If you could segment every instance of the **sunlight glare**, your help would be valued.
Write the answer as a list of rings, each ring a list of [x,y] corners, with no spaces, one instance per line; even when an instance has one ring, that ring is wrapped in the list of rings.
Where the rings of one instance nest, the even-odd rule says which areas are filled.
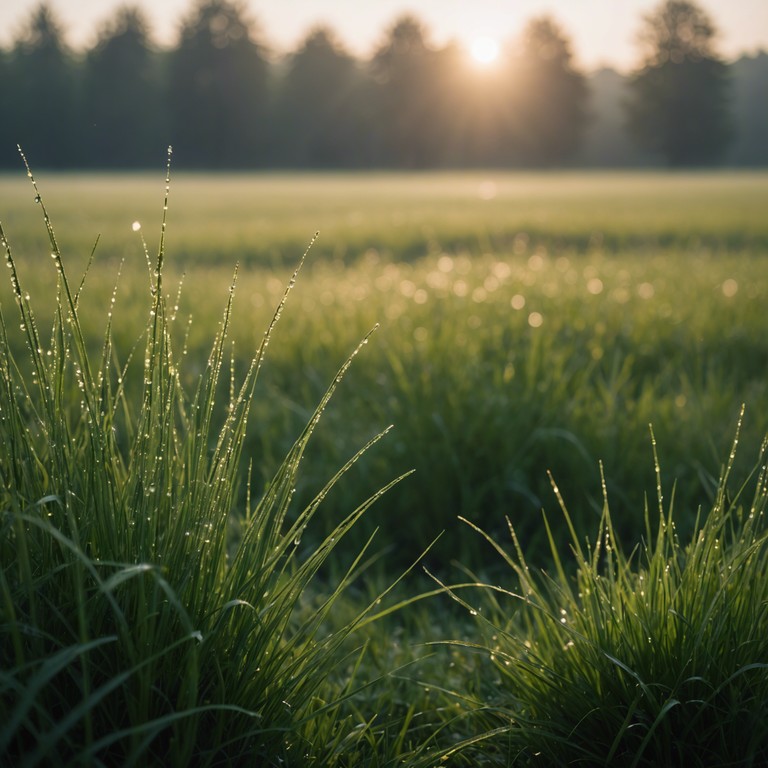
[[[499,43],[495,39],[485,36],[473,39],[470,48],[470,53],[475,62],[481,65],[488,65],[493,63],[498,58],[500,51]]]

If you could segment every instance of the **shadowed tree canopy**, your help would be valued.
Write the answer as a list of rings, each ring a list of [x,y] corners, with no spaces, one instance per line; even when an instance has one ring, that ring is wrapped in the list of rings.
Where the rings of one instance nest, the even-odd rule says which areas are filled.
[[[630,78],[608,70],[584,78],[573,63],[569,39],[550,17],[536,18],[491,67],[474,67],[460,44],[432,45],[428,30],[415,16],[402,16],[382,34],[378,50],[366,61],[349,54],[329,28],[315,27],[285,59],[268,60],[253,21],[246,14],[247,0],[190,0],[173,46],[156,49],[143,14],[130,5],[119,9],[85,50],[72,52],[50,2],[34,0],[11,45],[0,49],[0,103],[7,105],[0,123],[0,167],[18,169],[17,141],[36,167],[154,168],[171,142],[183,167],[213,169],[287,167],[329,168],[534,167],[578,163],[590,165],[707,165],[723,161],[746,166],[767,164],[766,53],[760,52],[727,65],[716,54],[716,25],[692,2],[664,2],[644,19],[638,38],[643,50],[642,63]]]
[[[639,38],[644,50],[644,65],[633,77],[631,83],[631,99],[628,105],[629,129],[639,144],[662,155],[670,166],[686,166],[712,163],[724,153],[730,137],[727,66],[717,55],[714,48],[715,28],[707,14],[694,3],[683,0],[668,0],[645,18]]]
[[[327,167],[348,165],[355,161],[354,148],[360,137],[360,128],[355,105],[360,83],[360,73],[356,61],[340,47],[330,29],[321,26],[312,29],[297,51],[289,58],[285,75],[280,86],[276,118],[284,162],[291,166]]]
[[[73,161],[74,129],[77,113],[73,59],[64,41],[63,29],[48,3],[41,3],[33,11],[13,49],[9,68],[11,77],[10,93],[13,110],[6,110],[4,118],[13,120],[18,142],[39,167],[62,165]]]
[[[264,164],[267,138],[266,119],[269,94],[269,70],[260,45],[254,40],[254,25],[247,19],[243,3],[226,0],[201,0],[182,24],[179,43],[171,56],[169,97],[172,119],[172,143],[178,147],[187,164],[208,167],[245,167]]]
[[[739,126],[736,140],[730,149],[728,160],[741,165],[757,164],[768,167],[768,100],[768,52],[763,51],[751,56],[744,56],[731,66],[732,78],[732,103],[734,123]]]
[[[369,129],[376,138],[376,162],[410,168],[435,166],[442,159],[444,148],[449,138],[446,128],[447,114],[451,105],[450,93],[451,85],[445,66],[447,58],[427,44],[425,29],[419,20],[407,14],[398,19],[391,28],[370,62],[370,70],[373,82]]]
[[[160,155],[159,148],[169,144],[162,106],[163,91],[158,59],[151,49],[147,24],[141,12],[137,8],[123,7],[103,30],[94,48],[88,53],[85,63],[83,107],[86,118],[87,154],[83,160],[87,165],[128,167],[145,165],[157,162]]]
[[[526,27],[518,54],[512,57],[510,76],[509,128],[508,137],[512,157],[515,162],[525,165],[554,165],[564,162],[578,149],[587,121],[587,103],[589,95],[585,77],[573,68],[570,44],[564,33],[553,19],[543,16],[532,20]]]
[[[18,156],[15,151],[15,143],[21,139],[15,136],[16,128],[9,116],[5,119],[0,120],[0,167],[7,167],[18,161]],[[12,96],[10,58],[5,51],[0,50],[0,104],[10,104]]]

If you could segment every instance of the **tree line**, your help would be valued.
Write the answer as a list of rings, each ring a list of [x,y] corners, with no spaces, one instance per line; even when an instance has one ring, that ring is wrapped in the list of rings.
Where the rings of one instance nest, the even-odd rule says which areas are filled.
[[[115,168],[156,167],[163,147],[172,143],[188,168],[364,168],[543,167],[577,163],[585,158],[585,136],[595,132],[595,97],[587,75],[576,68],[567,34],[551,16],[534,17],[492,70],[473,71],[458,45],[432,46],[426,27],[413,15],[395,20],[370,58],[362,60],[348,53],[328,27],[313,28],[293,53],[274,61],[240,0],[196,0],[182,20],[176,44],[167,50],[153,46],[150,28],[140,9],[123,6],[101,30],[93,47],[77,54],[68,46],[62,25],[47,2],[37,5],[9,49],[0,51],[0,167],[17,167],[16,144],[21,144],[38,167]],[[715,51],[715,23],[693,2],[667,0],[641,21],[642,62],[626,83],[618,129],[644,158],[674,166],[708,165],[722,161],[737,130],[731,103],[731,69]]]

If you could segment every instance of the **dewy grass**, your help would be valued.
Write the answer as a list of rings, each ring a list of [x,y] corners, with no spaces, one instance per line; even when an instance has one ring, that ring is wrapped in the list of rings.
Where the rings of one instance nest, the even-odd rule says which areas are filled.
[[[378,525],[380,541],[398,541],[395,553],[408,563],[442,530],[446,531],[429,560],[458,558],[476,568],[483,545],[455,523],[458,514],[503,537],[507,511],[530,559],[547,546],[538,511],[551,499],[545,469],[551,469],[568,500],[573,523],[582,535],[594,531],[602,507],[598,461],[602,459],[617,530],[636,531],[637,500],[654,480],[647,454],[646,425],[652,421],[678,484],[678,530],[687,537],[696,507],[712,503],[722,449],[733,431],[734,404],[746,403],[749,415],[733,477],[741,478],[768,427],[768,345],[764,310],[768,297],[768,216],[768,174],[500,174],[493,201],[476,196],[482,174],[174,176],[172,246],[167,252],[164,282],[169,287],[185,267],[184,305],[195,310],[183,367],[187,375],[206,360],[220,308],[211,293],[226,291],[235,259],[241,264],[230,334],[240,353],[254,349],[292,272],[263,265],[293,262],[309,229],[320,225],[323,234],[292,298],[290,323],[282,323],[260,378],[261,396],[254,401],[245,455],[259,456],[253,473],[254,488],[265,484],[308,419],[339,362],[377,320],[383,323],[361,366],[355,365],[312,441],[295,497],[302,507],[345,460],[347,449],[390,422],[398,429],[338,484],[319,515],[333,520],[394,475],[415,467],[418,481],[401,483],[368,513],[341,547],[351,553]],[[118,261],[126,254],[113,337],[116,348],[128,351],[146,323],[146,281],[129,223],[134,213],[153,233],[161,224],[148,176],[64,174],[46,180],[46,198],[72,274],[81,274],[96,231],[103,234],[79,312],[85,336],[99,343]],[[51,278],[49,248],[38,245],[45,233],[23,179],[0,178],[0,201],[23,282],[34,297],[47,295]],[[404,228],[423,228],[417,260],[403,250]],[[51,302],[36,302],[38,322],[48,328]],[[255,245],[277,252],[249,260],[246,251]],[[568,535],[558,516],[552,517],[556,537]],[[9,281],[0,281],[0,295],[11,297]]]
[[[617,538],[606,499],[600,531],[592,544],[582,547],[555,485],[555,489],[572,536],[575,579],[550,535],[552,572],[535,574],[529,567],[514,534],[512,555],[490,537],[485,537],[504,558],[515,576],[516,587],[486,586],[475,608],[452,591],[479,618],[490,641],[473,647],[489,653],[495,673],[486,675],[475,713],[475,737],[462,745],[465,755],[475,748],[487,762],[518,765],[661,766],[763,766],[768,760],[768,558],[766,444],[762,448],[751,500],[745,487],[731,496],[729,478],[736,444],[720,480],[718,494],[709,514],[698,519],[689,545],[677,538],[671,503],[665,513],[657,458],[659,526],[652,526],[646,505],[643,542],[626,555]]]
[[[53,265],[58,273],[58,292],[50,337],[44,338],[20,279],[6,232],[0,232],[20,321],[0,315],[0,668],[0,754],[17,766],[69,764],[136,765],[271,765],[315,759],[331,765],[338,748],[338,701],[322,700],[318,693],[340,659],[340,646],[366,613],[362,612],[329,635],[318,633],[360,560],[351,559],[349,570],[316,611],[295,613],[307,585],[344,535],[381,492],[351,511],[311,553],[298,557],[300,538],[329,488],[361,454],[354,456],[303,511],[287,516],[304,450],[321,414],[352,359],[347,360],[261,498],[241,511],[239,529],[233,533],[245,428],[260,364],[293,282],[289,284],[259,349],[238,386],[227,374],[228,339],[234,284],[197,390],[189,394],[182,385],[185,352],[164,292],[165,215],[151,287],[143,360],[122,359],[112,342],[112,312],[110,308],[100,358],[89,356],[79,310],[88,286],[72,284],[47,212],[30,172],[47,230]],[[26,340],[28,357],[14,355],[10,341],[18,329]],[[136,375],[141,393],[137,410],[125,392]]]

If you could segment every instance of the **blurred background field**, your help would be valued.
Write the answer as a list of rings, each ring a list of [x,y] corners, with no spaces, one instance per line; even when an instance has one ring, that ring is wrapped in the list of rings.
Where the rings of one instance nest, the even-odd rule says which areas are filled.
[[[759,172],[469,173],[178,175],[172,179],[167,240],[167,289],[175,303],[176,285],[184,273],[177,325],[182,334],[190,315],[188,375],[201,369],[235,269],[239,263],[234,320],[236,366],[252,355],[293,268],[317,229],[320,233],[275,335],[257,392],[248,457],[254,461],[254,493],[269,478],[345,358],[376,323],[381,325],[354,364],[314,439],[296,496],[298,509],[361,443],[391,423],[396,429],[357,465],[328,498],[324,513],[329,524],[391,478],[414,467],[417,472],[386,495],[359,526],[358,540],[375,527],[388,571],[415,556],[441,531],[446,532],[429,557],[434,568],[455,558],[472,567],[482,564],[483,543],[456,520],[461,515],[496,533],[510,517],[532,554],[544,543],[540,511],[557,506],[546,472],[552,471],[581,532],[593,531],[601,506],[601,461],[616,524],[637,536],[646,495],[656,493],[649,428],[652,422],[669,496],[674,493],[682,527],[711,496],[743,402],[747,408],[739,470],[744,476],[768,427],[767,347],[764,313],[768,291],[768,175]],[[155,254],[162,211],[163,179],[157,174],[45,174],[39,183],[71,274],[83,271],[98,234],[101,238],[85,287],[84,317],[97,348],[120,261],[124,259],[114,312],[116,344],[128,351],[145,325],[149,281],[141,237]],[[24,284],[33,297],[49,295],[56,276],[38,206],[23,174],[0,179],[0,211]],[[9,303],[10,287],[3,285],[3,306]]]
[[[614,252],[630,247],[645,255],[660,247],[700,248],[710,253],[768,248],[768,230],[764,215],[768,184],[766,174],[758,172],[559,172],[512,173],[479,171],[472,172],[315,174],[175,174],[170,215],[174,246],[168,257],[173,265],[235,263],[250,266],[294,265],[316,230],[321,232],[310,262],[332,258],[352,262],[366,252],[376,251],[381,257],[401,261],[442,253],[524,253],[540,246],[571,252]],[[160,226],[163,180],[160,174],[76,174],[46,173],[41,181],[59,236],[75,254],[89,251],[97,234],[101,236],[100,258],[136,257],[138,239],[131,227],[136,220],[151,238]],[[0,176],[0,201],[7,230],[23,232],[25,243],[43,246],[46,236],[24,174]]]

